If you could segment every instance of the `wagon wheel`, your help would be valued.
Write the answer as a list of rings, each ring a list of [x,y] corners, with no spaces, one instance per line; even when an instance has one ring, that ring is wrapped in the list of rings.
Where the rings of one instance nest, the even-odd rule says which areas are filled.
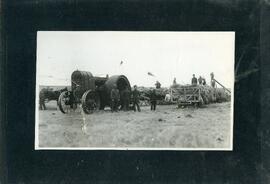
[[[97,93],[97,92],[90,90],[89,90],[85,92],[82,97],[82,106],[84,113],[89,114],[100,109],[100,98],[98,94]]]
[[[65,114],[69,112],[71,108],[70,103],[71,105],[70,100],[69,92],[67,91],[65,91],[61,93],[58,99],[58,102],[57,103],[61,112]]]

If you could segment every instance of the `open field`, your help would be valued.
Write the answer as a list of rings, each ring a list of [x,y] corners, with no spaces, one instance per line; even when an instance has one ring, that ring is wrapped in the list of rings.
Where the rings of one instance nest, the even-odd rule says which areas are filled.
[[[56,102],[54,101],[46,104],[49,110],[44,111],[39,111],[39,123],[38,127],[39,131],[39,147],[43,148],[46,147],[66,147],[71,148],[86,147],[90,147],[124,148],[128,147],[149,148],[229,148],[231,136],[230,107],[230,102],[211,104],[201,108],[195,108],[191,107],[177,110],[176,105],[169,105],[157,106],[156,112],[150,111],[150,106],[142,107],[142,112],[132,112],[134,111],[111,113],[109,110],[97,112],[93,114],[84,116],[79,110],[68,114],[62,114],[56,107]]]

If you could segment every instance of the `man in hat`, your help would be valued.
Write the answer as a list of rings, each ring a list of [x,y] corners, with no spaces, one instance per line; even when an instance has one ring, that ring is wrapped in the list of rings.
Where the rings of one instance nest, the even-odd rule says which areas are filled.
[[[150,96],[151,110],[155,111],[156,110],[157,98],[156,90],[154,88],[151,92]]]
[[[123,105],[123,110],[125,111],[129,110],[130,98],[130,91],[127,86],[126,88],[125,86],[125,88],[122,93]]]
[[[196,79],[195,74],[193,74],[193,79],[192,77],[191,84],[193,85],[197,85],[197,77]]]
[[[174,78],[173,83],[173,85],[176,85],[177,84],[176,79],[177,78]]]
[[[120,99],[119,89],[118,91],[117,86],[115,83],[113,86],[113,90],[112,88],[110,96],[111,98],[111,110],[112,112],[116,111],[117,113],[118,109],[118,103]]]
[[[157,80],[155,84],[156,88],[157,89],[161,88],[161,83],[158,81]]]
[[[199,75],[198,81],[199,85],[202,85],[203,78],[200,76]]]
[[[121,90],[120,93],[120,110],[123,110],[124,108],[124,93],[125,89],[123,90]]]
[[[140,108],[139,103],[140,93],[137,89],[137,87],[138,86],[134,85],[134,90],[132,91],[133,101],[133,105],[134,111],[136,111],[136,107],[139,112],[141,111]]]
[[[215,79],[214,78],[214,74],[213,71],[210,75],[211,79],[211,86],[214,88],[216,88]]]

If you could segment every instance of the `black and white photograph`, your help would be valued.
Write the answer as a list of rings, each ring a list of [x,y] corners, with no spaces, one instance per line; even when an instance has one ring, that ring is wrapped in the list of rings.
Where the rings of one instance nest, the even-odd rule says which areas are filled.
[[[105,150],[233,150],[233,121],[234,87],[235,33],[230,31],[222,32],[201,32],[115,31],[37,31],[36,90],[35,141],[35,150],[60,149]]]

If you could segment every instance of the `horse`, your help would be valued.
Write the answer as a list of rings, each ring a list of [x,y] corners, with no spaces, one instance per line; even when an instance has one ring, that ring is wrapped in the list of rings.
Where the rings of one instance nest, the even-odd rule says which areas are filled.
[[[58,105],[57,101],[58,103],[58,99],[61,93],[65,91],[68,91],[67,87],[64,88],[59,90],[54,90],[51,88],[44,88],[41,90],[39,95],[40,95],[41,98],[42,95],[42,99],[40,98],[41,102],[43,99],[47,104],[49,101],[53,101],[55,100]],[[46,110],[46,107],[45,108]]]

